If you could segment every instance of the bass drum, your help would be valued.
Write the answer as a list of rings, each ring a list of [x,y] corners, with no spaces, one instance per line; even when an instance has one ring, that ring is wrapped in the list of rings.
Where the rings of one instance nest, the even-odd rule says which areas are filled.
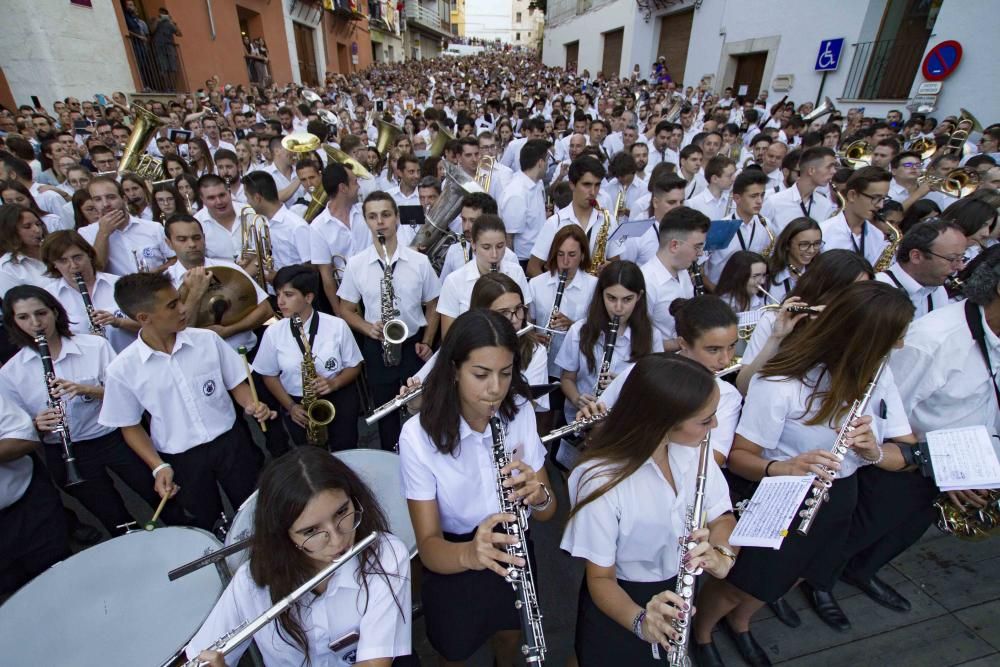
[[[401,492],[401,473],[399,457],[395,453],[372,449],[351,449],[337,452],[333,454],[351,468],[369,487],[381,506],[389,523],[389,531],[406,545],[412,559],[417,553],[416,539],[411,523],[406,501]],[[258,492],[254,492],[241,506],[233,520],[226,538],[226,547],[242,540],[253,534],[253,522]],[[230,572],[234,573],[248,558],[248,550],[243,550],[226,558]]]
[[[168,527],[148,531],[135,531],[91,547],[53,566],[19,590],[0,609],[0,654],[5,665],[93,665],[130,667],[172,664],[211,612],[226,584],[215,567],[207,567],[174,581],[168,580],[167,572],[222,546],[211,533],[196,528]]]

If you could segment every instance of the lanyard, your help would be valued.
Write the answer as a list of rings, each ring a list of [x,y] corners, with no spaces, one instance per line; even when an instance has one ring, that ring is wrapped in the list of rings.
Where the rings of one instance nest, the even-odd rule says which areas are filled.
[[[690,199],[692,197],[697,186],[696,176],[692,178],[692,186],[690,192],[686,194],[686,199]]]
[[[885,273],[896,286],[908,296],[909,294],[902,284],[891,270],[886,270]],[[932,293],[928,293],[927,298],[927,312],[929,313],[933,311],[933,306]]]
[[[867,227],[867,220],[862,225],[860,246],[855,239],[853,232],[848,224],[848,230],[850,239],[855,252],[857,254],[864,258],[865,256],[865,239]]]
[[[314,341],[318,331],[319,321],[320,317],[318,312],[314,310],[312,318],[309,325],[308,340],[310,350],[314,350]],[[305,355],[305,348],[301,339],[301,332],[290,321],[290,326],[292,326],[292,331],[293,337],[301,352]]]
[[[749,242],[745,242],[742,232],[738,227],[737,231],[737,236],[742,249],[742,250],[746,251],[752,246],[756,231],[756,220],[752,218],[751,223],[750,239]]]
[[[986,367],[987,374],[990,378],[993,385],[995,397],[997,402],[998,409],[1000,409],[1000,386],[998,386],[997,379],[993,372],[988,349],[985,338],[985,334],[979,309],[973,302],[967,300],[964,307],[967,324],[971,334],[977,343]]]
[[[802,211],[805,217],[811,217],[811,209],[813,205],[814,201],[814,196],[810,195],[808,208],[805,206],[803,201],[800,200],[799,204]]]

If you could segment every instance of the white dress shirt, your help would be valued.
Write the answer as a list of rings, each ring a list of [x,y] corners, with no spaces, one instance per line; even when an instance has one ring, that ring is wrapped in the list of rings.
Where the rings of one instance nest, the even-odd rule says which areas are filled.
[[[704,265],[705,274],[713,284],[717,284],[724,268],[729,259],[738,251],[745,250],[760,253],[770,244],[771,238],[768,234],[768,229],[764,228],[756,215],[751,218],[749,223],[742,221],[736,234],[725,249],[709,251],[707,260]]]
[[[443,531],[460,535],[474,531],[480,522],[490,515],[500,511],[496,490],[496,468],[493,461],[491,428],[487,427],[483,433],[474,431],[464,419],[459,416],[459,436],[454,455],[441,453],[421,425],[418,417],[404,423],[399,439],[399,447],[403,493],[408,500],[423,501],[436,500]],[[523,461],[536,472],[544,466],[545,450],[538,436],[534,411],[521,405],[513,419],[504,429],[505,446],[511,461]]]
[[[567,524],[560,548],[576,557],[583,558],[601,567],[614,567],[618,579],[649,582],[662,581],[672,578],[678,573],[678,539],[685,535],[688,508],[694,503],[699,454],[699,447],[678,445],[671,442],[667,446],[668,461],[676,492],[652,458],[648,459],[633,473],[575,514]],[[573,469],[568,482],[571,504],[575,506],[605,483],[615,467],[599,459]],[[705,492],[707,519],[711,521],[732,510],[727,484],[714,459],[710,459]]]
[[[206,247],[206,257],[234,260],[242,254],[242,230],[240,214],[245,209],[254,210],[249,206],[236,209],[236,215],[231,228],[227,228],[213,217],[210,210],[206,207],[196,212],[193,216],[201,223]]]
[[[760,213],[767,221],[776,236],[793,220],[803,217],[808,217],[818,222],[826,220],[834,214],[835,206],[821,194],[813,192],[810,198],[804,201],[797,185],[767,197],[764,202]],[[830,245],[828,241],[825,248],[830,249]]]
[[[112,231],[108,239],[108,257],[105,268],[107,272],[121,276],[139,271],[136,259],[137,255],[145,264],[147,269],[152,270],[166,262],[175,253],[167,246],[163,226],[159,223],[142,220],[131,215],[129,222],[124,229]],[[77,230],[93,246],[99,229],[99,223],[92,223]]]
[[[481,276],[478,265],[476,261],[470,261],[447,277],[441,289],[437,310],[440,315],[456,318],[470,308],[472,292],[475,285]],[[531,294],[525,274],[518,263],[509,261],[505,256],[501,261],[498,270],[516,282],[521,289],[526,306],[531,304]]]
[[[620,193],[624,190],[624,208],[628,210],[629,214],[620,219],[627,220],[633,220],[647,218],[646,210],[636,206],[649,193],[648,182],[636,175],[628,186],[623,188],[618,179],[612,179],[603,186],[602,192],[613,208]]]
[[[275,270],[291,265],[307,263],[311,261],[311,236],[309,224],[304,219],[288,210],[285,206],[281,206],[272,218],[268,219],[268,226],[271,242]]]
[[[272,162],[264,166],[261,170],[270,174],[274,179],[278,192],[288,187],[296,176],[295,169],[291,168],[291,177],[286,177]],[[293,201],[306,195],[305,189],[300,185],[287,201]]]
[[[679,167],[680,161],[679,152],[668,147],[661,150],[656,148],[654,142],[650,141],[647,144],[649,148],[649,155],[646,169],[648,173],[652,173],[653,168],[662,162],[667,162]]]
[[[290,318],[285,318],[275,324],[266,328],[253,363],[253,369],[262,375],[278,377],[286,392],[292,396],[301,397],[303,393],[301,367],[303,355],[297,338],[292,335]],[[361,352],[347,324],[338,317],[314,311],[312,316],[303,323],[303,332],[308,336],[313,317],[320,317],[316,336],[310,344],[318,377],[333,379],[346,369],[355,367],[362,362]]]
[[[514,250],[520,260],[529,260],[535,240],[546,219],[544,184],[531,178],[519,171],[513,175],[498,202],[500,215],[509,234],[514,234]]]
[[[472,252],[471,243],[467,244],[464,249],[462,243],[458,242],[451,244],[448,248],[439,278],[442,285],[450,274],[459,269],[470,261]],[[504,257],[502,261],[506,263],[518,263],[518,257],[508,245],[505,249]],[[468,253],[468,259],[465,253]]]
[[[739,424],[735,432],[763,449],[762,458],[783,461],[816,449],[831,451],[842,423],[810,425],[805,424],[819,410],[820,400],[814,401],[811,410],[806,409],[808,399],[815,391],[829,391],[830,375],[817,366],[807,373],[805,381],[784,377],[767,377],[757,374],[752,378]],[[863,414],[874,418],[871,425],[876,439],[880,441],[910,434],[911,429],[890,368],[886,368],[874,390],[871,400]],[[863,463],[860,456],[850,453],[842,459],[837,478],[850,477]]]
[[[697,172],[691,179],[688,179],[679,169],[677,174],[686,179],[687,183],[685,187],[685,200],[690,200],[694,198],[707,188],[707,182],[705,179],[702,171]]]
[[[231,429],[236,419],[236,414],[228,392],[247,379],[243,361],[216,333],[205,329],[187,328],[177,333],[174,348],[169,354],[151,349],[140,336],[108,366],[105,396],[99,419],[101,424],[112,427],[138,426],[145,410],[151,414],[150,435],[155,448],[162,453],[179,454],[210,441]]]
[[[715,198],[710,189],[706,187],[699,193],[685,202],[685,205],[701,212],[707,216],[710,220],[720,220],[726,218],[727,208],[730,208],[731,201],[728,191],[724,191],[720,193],[719,197]]]
[[[46,213],[59,216],[63,206],[66,202],[59,194],[51,190],[42,191],[38,183],[32,183],[29,189],[39,208]]]
[[[70,284],[61,277],[47,283],[45,287],[65,307],[70,323],[70,331],[75,334],[90,334],[90,322],[82,296],[76,284]],[[109,312],[118,318],[126,318],[114,298],[114,286],[119,277],[108,273],[96,272],[94,286],[90,294],[92,304],[96,310]],[[136,340],[136,333],[122,328],[106,325],[103,330],[116,354]]]
[[[395,265],[392,275],[395,299],[394,305],[399,311],[399,318],[405,322],[412,337],[422,327],[427,325],[423,305],[437,298],[440,290],[436,275],[427,257],[405,246],[398,246],[390,262]],[[381,320],[381,284],[384,273],[383,263],[374,246],[370,247],[349,259],[338,293],[339,298],[355,304],[363,302],[365,320],[372,323]]]
[[[0,463],[0,510],[6,509],[22,498],[31,483],[34,463],[30,456],[24,455],[18,458]],[[0,438],[37,441],[38,436],[30,416],[2,393],[0,393]]]
[[[115,354],[109,343],[101,337],[80,333],[70,338],[62,337],[60,353],[53,360],[56,377],[89,386],[100,386],[104,384],[106,371]],[[24,347],[0,369],[0,391],[30,415],[36,416],[48,407],[48,390],[43,380],[44,374],[41,357],[35,349]],[[114,429],[97,423],[102,401],[89,396],[78,395],[63,401],[74,442],[81,442],[104,436]],[[59,435],[49,431],[44,438],[45,443],[60,443]]]
[[[26,284],[44,287],[52,278],[45,275],[47,268],[44,262],[24,255],[15,256],[8,252],[0,256],[0,288],[3,293],[15,286]]]
[[[520,159],[521,150],[528,140],[525,136],[511,141],[506,148],[502,156],[500,162],[515,172],[521,172]]]
[[[860,235],[855,235],[848,225],[845,215],[842,211],[838,215],[819,223],[826,251],[833,249],[841,249],[850,250],[863,255],[873,267],[888,243],[882,232],[869,222],[865,221]]]
[[[892,178],[890,184],[888,195],[888,198],[898,202],[902,204],[910,197],[911,193],[907,188]]]
[[[337,259],[337,266],[341,268],[346,265],[346,260],[372,246],[371,233],[363,218],[360,205],[353,205],[350,211],[349,225],[337,218],[326,207],[309,225],[311,262],[315,265],[331,264],[333,255],[340,255],[343,259]]]
[[[378,569],[386,574],[366,575],[366,587],[359,582],[359,558],[352,559],[336,571],[327,581],[325,591],[305,602],[305,597],[293,606],[308,640],[310,664],[316,667],[348,667],[356,663],[411,654],[411,598],[409,553],[400,539],[388,533],[379,533],[376,542]],[[241,566],[207,618],[186,648],[186,658],[192,659],[222,636],[247,620],[259,617],[273,605],[269,590],[254,583],[248,562]],[[269,623],[253,636],[266,665],[304,665],[306,656],[280,632],[278,623]],[[225,665],[235,667],[250,644],[248,639],[225,656]],[[349,633],[358,633],[358,641],[334,653],[329,646]]]
[[[573,210],[572,202],[566,207],[558,210],[546,220],[540,229],[531,252],[532,256],[545,262],[548,258],[552,243],[558,230],[567,225],[574,224],[580,224]],[[592,255],[596,244],[597,236],[597,231],[603,223],[603,216],[595,209],[591,209],[590,215],[585,226],[581,225],[589,240]],[[613,232],[617,222],[612,219],[609,235]]]
[[[980,349],[969,330],[964,311],[965,300],[940,308],[914,321],[907,331],[903,348],[894,351],[889,363],[898,380],[899,390],[914,432],[921,440],[929,431],[985,424],[991,435],[1000,435],[1000,408],[997,404],[992,384],[1000,374],[1000,341],[986,321],[981,306],[978,310],[983,325],[991,366],[988,371]]]
[[[694,294],[694,287],[688,271],[683,269],[678,272],[676,277],[670,273],[657,256],[641,266],[645,282],[647,308],[656,333],[661,341],[673,339],[677,337],[674,318],[669,312],[669,306],[676,298],[692,298]]]
[[[597,284],[597,277],[585,272],[578,270],[571,281],[567,281],[559,308],[561,313],[573,322],[585,319]],[[531,293],[530,320],[541,326],[545,326],[551,314],[559,281],[558,273],[545,272],[529,280],[529,289]],[[566,332],[553,334],[549,349],[548,376],[559,378],[561,370],[554,362],[566,337]]]
[[[920,284],[901,267],[898,263],[894,263],[890,268],[875,275],[875,280],[889,284],[904,291],[916,309],[914,319],[919,318],[938,308],[944,307],[949,301],[947,291],[943,286],[925,286]]]

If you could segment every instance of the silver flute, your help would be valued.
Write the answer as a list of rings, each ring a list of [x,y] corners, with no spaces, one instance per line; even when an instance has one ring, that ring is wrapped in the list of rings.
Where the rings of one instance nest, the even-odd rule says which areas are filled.
[[[86,312],[89,320],[91,334],[103,337],[107,337],[104,327],[98,324],[95,319],[96,309],[94,306],[84,279],[81,273],[75,273],[74,278],[84,303]]]
[[[347,563],[375,541],[377,533],[373,532],[355,543],[353,547],[342,556],[334,561],[252,621],[246,621],[221,637],[204,650],[216,651],[225,656],[246,641],[292,606],[297,600],[328,579],[341,567]],[[182,667],[207,667],[209,663],[196,658],[184,663]]]
[[[500,512],[515,515],[516,521],[502,524],[503,533],[518,539],[518,543],[503,545],[503,549],[508,555],[523,559],[526,563],[523,567],[509,565],[506,579],[513,587],[517,598],[515,605],[519,612],[523,634],[521,652],[527,664],[544,664],[546,647],[541,614],[530,560],[528,556],[526,537],[528,522],[525,506],[517,498],[507,499],[512,490],[502,486],[511,476],[500,471],[511,462],[506,450],[501,420],[495,416],[489,420],[492,436],[492,452],[496,475],[496,488]]]
[[[586,417],[578,419],[552,431],[541,437],[541,442],[545,444],[569,435],[577,435],[583,431],[588,429],[607,418],[610,412],[596,414],[591,417]]]
[[[676,582],[675,593],[692,610],[694,606],[695,584],[697,578],[702,572],[701,568],[689,570],[684,561],[686,556],[699,544],[690,537],[694,531],[704,528],[706,524],[705,506],[705,494],[710,457],[712,457],[709,432],[700,445],[694,500],[687,513],[683,541],[679,547],[678,560],[679,567]],[[691,661],[687,654],[691,616],[689,611],[684,618],[671,619],[671,624],[681,637],[669,642],[667,662],[671,667],[690,667]]]
[[[852,422],[861,416],[869,404],[877,384],[888,363],[888,355],[879,365],[861,397],[855,400],[845,417],[831,451],[840,462],[844,459],[849,450],[846,440],[854,429]],[[821,487],[813,485],[804,503],[804,507],[799,513],[800,521],[796,531],[802,535],[807,535],[819,510],[829,499],[829,489],[833,483],[824,480]],[[836,472],[823,466],[826,472],[836,477]]]

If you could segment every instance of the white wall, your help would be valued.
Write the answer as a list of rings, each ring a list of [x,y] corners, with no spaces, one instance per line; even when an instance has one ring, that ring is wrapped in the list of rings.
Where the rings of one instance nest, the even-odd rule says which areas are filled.
[[[620,72],[604,74],[620,76],[631,71],[635,51],[648,37],[641,16],[636,10],[635,0],[615,0],[602,4],[595,2],[596,7],[582,14],[546,24],[544,32],[542,59],[546,66],[566,66],[565,44],[579,41],[578,73],[587,68],[592,76],[602,69],[603,57],[603,34],[624,27],[624,34]],[[645,72],[648,68],[648,63],[642,67]]]
[[[499,39],[508,43],[513,41],[513,35],[511,31],[513,13],[511,0],[467,0],[465,10],[465,36],[487,39]]]
[[[110,94],[117,90],[128,92],[136,89],[128,63],[125,45],[112,3],[105,1],[94,2],[94,8],[79,7],[66,2],[40,2],[36,0],[3,0],[3,19],[0,23],[0,58],[7,81],[17,104],[30,104],[30,95],[36,95],[51,113],[53,101],[69,96],[92,99],[95,93]]]

